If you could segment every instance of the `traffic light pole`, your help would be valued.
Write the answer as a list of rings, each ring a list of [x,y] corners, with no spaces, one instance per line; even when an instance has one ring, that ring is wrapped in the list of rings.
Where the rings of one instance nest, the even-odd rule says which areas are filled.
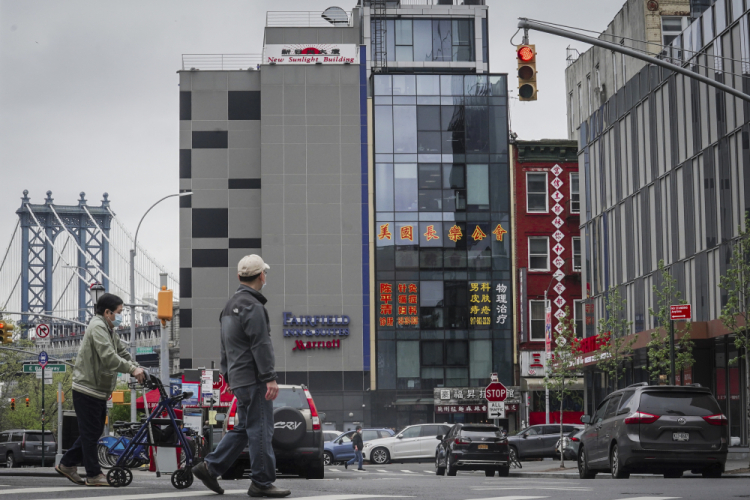
[[[632,57],[670,70],[701,82],[730,94],[745,101],[750,102],[750,95],[744,93],[732,87],[716,81],[712,79],[683,67],[623,46],[548,25],[523,18],[519,18],[518,29],[525,29],[524,38],[526,44],[528,41],[526,30],[535,30],[578,41],[596,46]]]
[[[42,424],[42,467],[46,466],[45,465],[45,444],[44,440],[45,436],[45,401],[44,397],[45,379],[45,367],[43,364],[42,369],[42,386],[41,390],[42,406],[41,412]]]

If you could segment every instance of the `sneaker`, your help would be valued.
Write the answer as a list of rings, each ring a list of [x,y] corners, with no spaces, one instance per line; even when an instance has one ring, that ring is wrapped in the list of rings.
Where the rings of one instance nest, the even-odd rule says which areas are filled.
[[[348,469],[348,462],[344,462],[345,469]]]
[[[366,471],[366,469],[362,468],[360,468],[356,470],[360,471]]]
[[[70,467],[60,464],[55,466],[55,470],[60,474],[64,476],[74,483],[80,485],[86,484],[83,480],[78,473],[78,468],[75,466],[70,466]]]
[[[224,489],[219,485],[217,478],[212,475],[209,471],[207,467],[205,460],[198,465],[192,468],[192,472],[194,476],[201,480],[205,486],[214,492],[220,495],[224,493]]]
[[[85,483],[86,486],[99,487],[103,486],[106,487],[110,486],[104,474],[100,474],[91,478],[87,477]]]
[[[291,490],[281,489],[272,484],[268,486],[264,487],[252,482],[248,490],[248,495],[251,497],[271,497],[278,498],[285,497],[291,494]]]

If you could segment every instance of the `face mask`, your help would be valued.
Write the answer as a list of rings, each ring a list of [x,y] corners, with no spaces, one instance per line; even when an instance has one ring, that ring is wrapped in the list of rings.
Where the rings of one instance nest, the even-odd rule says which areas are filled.
[[[120,326],[122,322],[122,314],[115,314],[115,318],[113,322],[113,326],[116,327]]]
[[[268,283],[263,283],[261,289],[261,290],[265,288],[267,284]]]

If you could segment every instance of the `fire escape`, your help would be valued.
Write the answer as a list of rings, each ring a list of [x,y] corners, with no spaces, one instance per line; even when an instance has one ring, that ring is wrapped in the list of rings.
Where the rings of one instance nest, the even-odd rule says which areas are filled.
[[[372,32],[372,69],[373,73],[383,73],[387,72],[387,34],[386,11],[386,0],[372,0],[371,4],[372,10],[371,22],[373,27]]]

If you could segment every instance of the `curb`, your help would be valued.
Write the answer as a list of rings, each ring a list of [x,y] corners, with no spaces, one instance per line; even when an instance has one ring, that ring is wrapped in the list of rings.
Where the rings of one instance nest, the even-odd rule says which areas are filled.
[[[580,479],[577,473],[538,472],[510,472],[508,477],[525,478],[546,478],[569,479],[579,480]],[[750,478],[750,474],[737,474],[725,473],[720,479],[735,478]],[[659,478],[662,476],[655,474],[632,474],[631,477],[640,479],[653,478]],[[614,479],[607,473],[602,473],[598,479]],[[683,476],[683,478],[697,478],[704,479],[699,475],[694,475],[688,474]]]

